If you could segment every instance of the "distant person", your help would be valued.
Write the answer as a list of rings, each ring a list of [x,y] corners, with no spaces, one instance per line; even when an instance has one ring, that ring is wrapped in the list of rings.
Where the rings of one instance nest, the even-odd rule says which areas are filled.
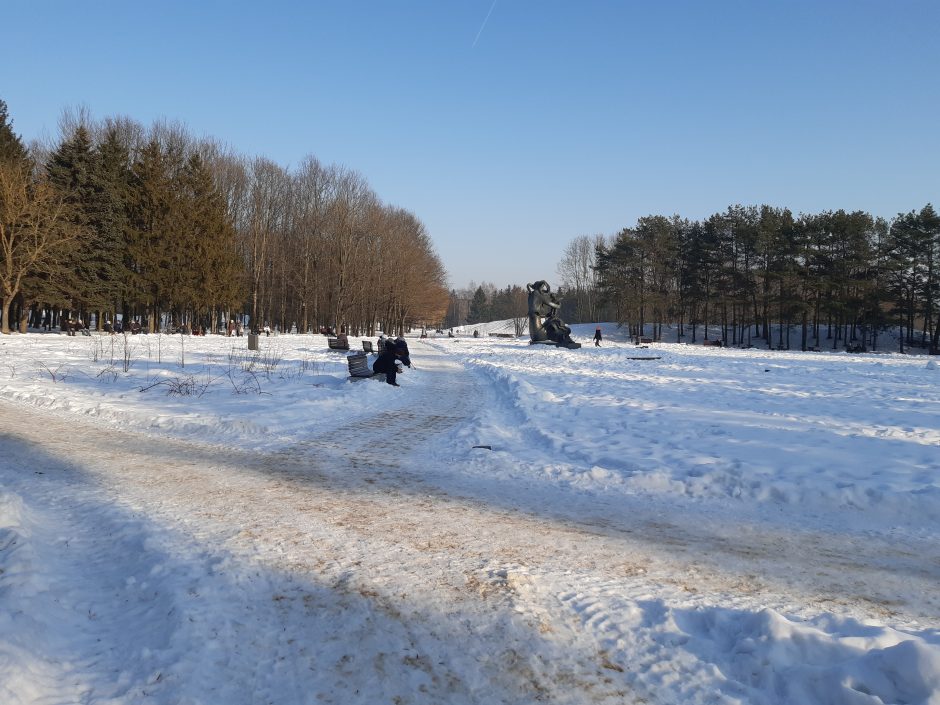
[[[595,331],[594,338],[593,338],[595,346],[598,347],[600,346],[602,338],[602,333],[601,328],[602,327],[598,326]]]
[[[263,332],[264,332],[266,337],[269,337],[271,333],[271,329],[269,325],[266,324],[263,328]]]
[[[386,382],[391,385],[396,387],[401,386],[396,382],[396,377],[398,372],[399,358],[402,355],[400,349],[389,341],[388,341],[383,350],[373,364],[373,372],[377,374],[385,373],[386,377]]]

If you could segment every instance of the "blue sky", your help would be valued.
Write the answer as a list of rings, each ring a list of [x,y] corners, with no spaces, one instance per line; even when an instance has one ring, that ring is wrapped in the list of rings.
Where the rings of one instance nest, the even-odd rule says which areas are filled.
[[[580,234],[611,234],[652,212],[701,219],[734,203],[784,205],[799,213],[845,207],[888,217],[940,200],[940,2],[893,0],[580,2],[489,0],[457,2],[138,2],[13,0],[4,4],[4,39],[0,46],[0,97],[7,102],[16,130],[26,139],[55,137],[62,109],[84,105],[98,118],[121,113],[146,124],[160,118],[182,121],[196,136],[212,135],[246,155],[263,155],[290,167],[309,154],[359,170],[385,202],[411,210],[425,223],[455,287],[487,280],[499,285],[557,279],[556,266],[567,243]]]

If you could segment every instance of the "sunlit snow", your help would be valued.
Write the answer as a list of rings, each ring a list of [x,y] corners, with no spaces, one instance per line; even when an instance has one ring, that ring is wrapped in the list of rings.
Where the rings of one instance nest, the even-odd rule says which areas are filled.
[[[409,339],[414,364],[395,389],[378,380],[348,381],[344,353],[328,350],[324,336],[262,336],[260,352],[249,352],[244,338],[30,334],[0,337],[0,704],[44,703],[233,705],[263,703],[725,703],[861,705],[940,704],[940,369],[926,357],[892,354],[803,353],[657,343],[638,348],[610,323],[601,348],[591,343],[594,326],[573,326],[579,351],[528,345],[528,339],[459,335]]]

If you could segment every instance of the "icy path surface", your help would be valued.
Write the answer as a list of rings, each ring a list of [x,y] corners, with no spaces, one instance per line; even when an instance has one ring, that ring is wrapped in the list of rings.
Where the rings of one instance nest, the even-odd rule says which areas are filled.
[[[390,391],[380,414],[371,409],[289,447],[261,454],[138,435],[1,405],[0,511],[0,702],[10,705],[70,703],[254,704],[259,703],[824,703],[852,705],[940,702],[940,550],[935,541],[885,529],[841,532],[758,517],[729,517],[708,503],[671,504],[642,497],[560,502],[548,489],[487,482],[485,449],[466,462],[444,451],[483,405],[500,403],[483,376],[463,370],[457,359],[422,345],[415,385]]]

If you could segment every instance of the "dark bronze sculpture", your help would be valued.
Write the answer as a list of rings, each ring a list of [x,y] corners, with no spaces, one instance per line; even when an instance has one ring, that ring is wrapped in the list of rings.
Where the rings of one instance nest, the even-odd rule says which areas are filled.
[[[571,329],[556,315],[560,304],[545,280],[539,280],[532,284],[527,284],[528,296],[528,309],[530,344],[546,344],[575,349],[580,348],[582,344],[572,341],[570,335]]]

